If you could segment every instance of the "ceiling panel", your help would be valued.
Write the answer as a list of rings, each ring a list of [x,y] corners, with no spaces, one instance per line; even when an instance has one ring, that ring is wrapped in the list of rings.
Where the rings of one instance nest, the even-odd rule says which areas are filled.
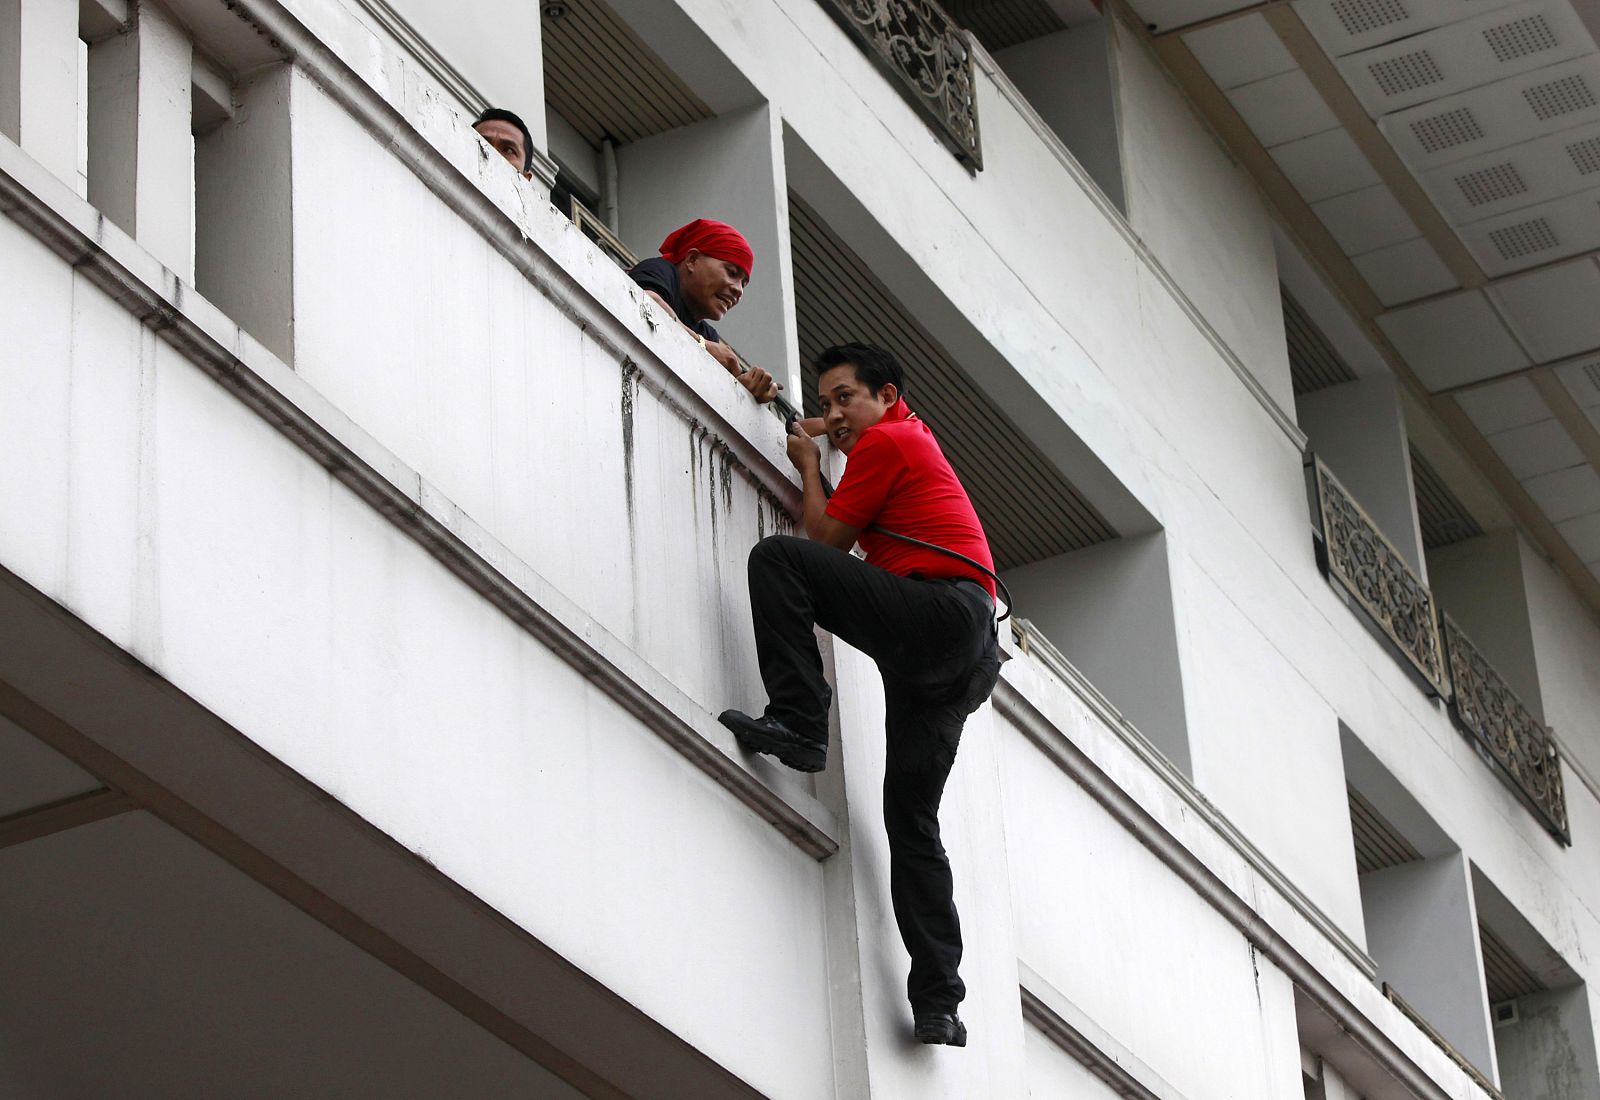
[[[1339,59],[1337,63],[1347,82],[1374,118],[1424,102],[1594,52],[1594,43],[1566,0],[1538,0],[1491,12]]]
[[[99,780],[5,718],[0,716],[0,818],[104,787]]]
[[[1537,361],[1546,362],[1579,354],[1600,347],[1600,267],[1590,257],[1580,260],[1505,280],[1494,285],[1489,292],[1512,328]]]
[[[1471,156],[1511,146],[1557,131],[1600,120],[1600,55],[1590,55],[1428,102],[1381,118],[1378,126],[1404,160],[1415,170],[1426,170]]]
[[[1278,35],[1260,14],[1223,22],[1185,35],[1183,41],[1218,86],[1225,90],[1296,69],[1296,63]]]
[[[1581,408],[1600,408],[1600,356],[1586,356],[1554,368],[1556,373]]]
[[[1270,154],[1306,201],[1312,203],[1372,186],[1381,182],[1380,177],[1346,130],[1336,127],[1317,134],[1278,145],[1270,150]]]
[[[1468,7],[1460,0],[1298,0],[1293,7],[1309,29],[1331,56],[1341,56],[1421,33],[1489,8],[1508,5],[1513,0],[1480,0]]]
[[[1552,413],[1534,384],[1524,376],[1456,393],[1455,399],[1480,431],[1486,435],[1551,418]]]
[[[1549,519],[1557,523],[1600,510],[1600,473],[1587,464],[1571,467],[1535,477],[1524,482],[1524,487]]]
[[[1446,217],[1454,224],[1460,225],[1600,186],[1600,123],[1594,123],[1466,159],[1423,173],[1419,178]]]
[[[1583,454],[1554,418],[1487,436],[1488,441],[1514,476],[1525,481],[1544,474],[1578,465],[1584,462]]]
[[[1600,247],[1600,186],[1592,190],[1532,206],[1464,226],[1460,231],[1460,237],[1490,276],[1499,276],[1592,250]]]
[[[1480,291],[1469,291],[1391,311],[1377,318],[1379,324],[1430,391],[1437,391],[1475,382],[1529,365],[1528,357]]]
[[[1225,93],[1261,143],[1269,147],[1337,127],[1338,120],[1304,72],[1297,69],[1232,89]]]
[[[1418,237],[1420,233],[1415,224],[1388,187],[1381,184],[1312,204],[1312,208],[1344,251],[1353,256]]]
[[[1383,304],[1390,307],[1457,288],[1459,284],[1455,276],[1433,248],[1425,239],[1419,237],[1354,257],[1352,261]]]
[[[1583,516],[1567,520],[1557,524],[1557,529],[1579,557],[1587,563],[1600,563],[1600,511]]]
[[[1164,33],[1215,17],[1255,6],[1257,0],[1130,0],[1130,5],[1156,33]]]

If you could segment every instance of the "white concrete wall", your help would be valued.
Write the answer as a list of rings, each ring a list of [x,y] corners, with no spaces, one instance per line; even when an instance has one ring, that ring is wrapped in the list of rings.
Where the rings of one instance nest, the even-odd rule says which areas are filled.
[[[1521,544],[1522,574],[1544,720],[1555,729],[1563,745],[1591,777],[1600,777],[1600,662],[1594,658],[1600,651],[1600,624],[1593,613],[1574,600],[1569,586],[1546,561]]]
[[[617,152],[621,237],[639,257],[655,256],[666,235],[699,216],[731,223],[747,237],[755,256],[755,270],[740,304],[716,324],[717,330],[751,362],[767,369],[789,389],[789,400],[798,407],[799,365],[790,270],[788,210],[781,131],[770,107],[760,105],[621,146]]]
[[[1005,577],[1015,599],[1033,624],[1186,774],[1193,774],[1184,706],[1184,677],[1179,661],[1165,536],[1158,532],[1109,542],[1009,571]]]
[[[1580,986],[1532,994],[1517,1000],[1518,1022],[1496,1028],[1493,1035],[1498,1057],[1501,1092],[1519,1100],[1582,1100],[1600,1093],[1600,1070],[1592,1037],[1595,1033],[1588,989]]]
[[[1307,433],[1313,453],[1321,458],[1423,581],[1428,580],[1410,470],[1408,441],[1396,383],[1389,375],[1375,375],[1298,396],[1294,401],[1300,427]]]
[[[1244,169],[1232,161],[1145,46],[1126,28],[1111,22],[1128,216],[1137,231],[1279,405],[1291,410],[1293,403],[1274,254],[1271,217]]]
[[[1461,628],[1536,716],[1543,717],[1544,706],[1523,572],[1523,548],[1519,534],[1510,530],[1490,533],[1428,552],[1429,586],[1436,595],[1442,608]]]
[[[1360,877],[1369,949],[1379,965],[1379,979],[1393,985],[1400,995],[1491,1080],[1496,1080],[1495,1053],[1483,990],[1483,964],[1467,862],[1458,852],[1370,872]]]
[[[1095,20],[999,51],[994,58],[1114,204],[1126,211],[1125,186],[1117,116],[1119,107],[1106,20]]]

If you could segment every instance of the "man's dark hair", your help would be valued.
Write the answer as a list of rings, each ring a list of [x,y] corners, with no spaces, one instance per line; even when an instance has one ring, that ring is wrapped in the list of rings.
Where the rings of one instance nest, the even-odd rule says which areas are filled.
[[[490,121],[503,121],[515,125],[521,133],[524,144],[524,172],[531,171],[533,160],[533,141],[529,129],[520,117],[511,111],[499,108],[490,107],[483,110],[473,124],[474,128],[480,124]]]
[[[894,384],[901,396],[906,393],[902,367],[891,352],[873,345],[862,343],[847,343],[825,349],[816,357],[815,364],[819,376],[832,368],[846,364],[854,366],[856,379],[876,394],[887,384]]]

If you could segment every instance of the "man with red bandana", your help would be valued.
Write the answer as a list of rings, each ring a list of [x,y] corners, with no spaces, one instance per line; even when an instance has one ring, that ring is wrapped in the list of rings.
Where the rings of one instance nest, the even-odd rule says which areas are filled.
[[[899,929],[912,962],[907,987],[918,1041],[964,1047],[968,1032],[956,1012],[966,990],[958,974],[962,945],[949,863],[939,837],[938,808],[966,718],[989,697],[999,672],[993,581],[983,572],[948,554],[891,537],[890,531],[963,555],[992,569],[992,558],[980,520],[928,427],[906,406],[902,371],[891,353],[870,345],[847,344],[824,351],[817,360],[824,431],[849,460],[837,491],[829,499],[822,481],[819,446],[797,425],[791,429],[787,452],[802,477],[806,539],[779,535],[760,540],[749,556],[749,585],[759,667],[770,701],[760,718],[729,709],[718,717],[746,750],[773,755],[790,768],[815,773],[826,765],[830,695],[813,628],[818,625],[875,660],[884,682],[886,761],[883,810],[890,851],[890,894]],[[847,552],[858,540],[867,554],[864,562]]]
[[[639,262],[628,274],[654,300],[672,313],[698,343],[733,375],[759,402],[771,402],[782,388],[766,370],[745,364],[711,324],[737,305],[749,283],[753,268],[753,251],[742,233],[727,223],[701,217],[670,233],[660,247],[661,256]]]

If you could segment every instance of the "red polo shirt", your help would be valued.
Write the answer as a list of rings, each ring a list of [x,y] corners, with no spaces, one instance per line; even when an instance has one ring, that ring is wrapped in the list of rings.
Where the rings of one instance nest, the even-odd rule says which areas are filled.
[[[968,577],[983,585],[993,598],[994,582],[977,570],[952,557],[864,529],[873,525],[953,550],[993,568],[993,560],[983,529],[966,493],[931,432],[901,399],[874,425],[861,433],[849,455],[846,470],[826,509],[827,515],[862,531],[859,539],[869,563],[901,576],[919,575],[927,578]]]

